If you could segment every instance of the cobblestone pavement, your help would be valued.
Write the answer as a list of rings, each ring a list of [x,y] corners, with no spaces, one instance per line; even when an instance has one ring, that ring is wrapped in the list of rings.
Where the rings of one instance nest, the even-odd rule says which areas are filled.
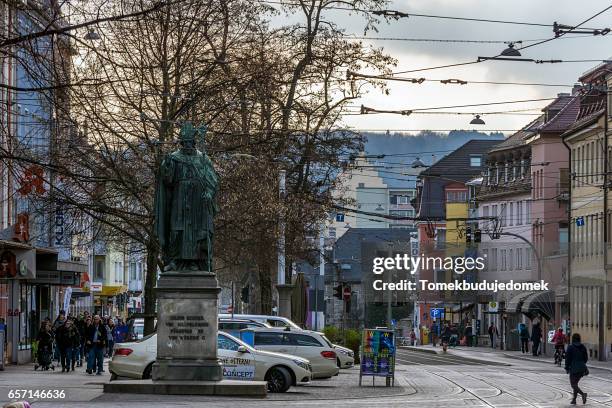
[[[373,388],[371,377],[364,378],[363,387],[358,387],[359,369],[342,370],[340,375],[329,380],[315,381],[307,386],[293,387],[286,394],[271,394],[265,399],[189,396],[151,396],[128,394],[102,394],[102,383],[108,380],[108,373],[103,376],[89,376],[81,371],[65,374],[58,372],[34,372],[31,366],[7,367],[6,371],[0,373],[0,401],[6,402],[8,393],[11,389],[42,390],[65,390],[66,398],[62,400],[31,401],[34,408],[51,407],[103,407],[132,408],[183,407],[296,408],[320,406],[343,407],[463,407],[568,407],[570,398],[568,379],[563,370],[551,364],[513,359],[501,354],[480,353],[467,350],[455,350],[447,354],[434,354],[418,351],[400,350],[398,354],[395,387],[385,387],[384,379],[377,378]],[[580,383],[589,396],[588,407],[612,407],[612,372],[592,367],[591,374]]]

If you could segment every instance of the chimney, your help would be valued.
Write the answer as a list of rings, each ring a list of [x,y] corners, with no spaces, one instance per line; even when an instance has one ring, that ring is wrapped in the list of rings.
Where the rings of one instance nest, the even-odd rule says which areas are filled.
[[[583,85],[579,83],[575,83],[572,89],[572,95],[575,95],[579,93],[583,89]]]

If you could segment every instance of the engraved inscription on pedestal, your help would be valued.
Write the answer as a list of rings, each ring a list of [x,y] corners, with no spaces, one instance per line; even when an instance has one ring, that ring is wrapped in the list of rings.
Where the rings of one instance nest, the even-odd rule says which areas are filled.
[[[216,299],[192,299],[160,299],[160,320],[158,324],[158,358],[187,359],[217,359],[216,336],[217,330]]]

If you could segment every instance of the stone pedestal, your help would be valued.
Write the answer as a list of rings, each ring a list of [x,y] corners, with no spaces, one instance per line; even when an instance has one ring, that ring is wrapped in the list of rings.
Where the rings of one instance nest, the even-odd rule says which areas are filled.
[[[157,344],[157,359],[153,366],[152,375],[153,382],[162,381],[220,381],[222,377],[222,368],[218,360],[217,347],[218,317],[218,294],[220,290],[214,273],[199,271],[185,271],[183,272],[165,272],[160,277],[156,288],[158,301]]]
[[[278,294],[278,305],[279,309],[278,312],[279,316],[285,317],[291,319],[292,315],[291,300],[291,296],[294,285],[288,284],[277,284],[276,287]]]

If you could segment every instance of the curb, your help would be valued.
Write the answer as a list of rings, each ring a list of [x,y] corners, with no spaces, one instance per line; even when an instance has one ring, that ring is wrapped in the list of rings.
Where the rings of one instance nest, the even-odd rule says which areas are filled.
[[[520,360],[533,362],[548,363],[553,363],[552,361],[536,359],[533,359],[525,357],[513,355],[512,354],[502,353],[503,356],[509,358]],[[596,365],[590,365],[590,368],[592,368],[604,370],[611,372],[612,372],[612,368],[604,367]]]
[[[399,349],[402,349],[407,350],[420,352],[432,354],[442,354],[442,349],[438,350],[436,350],[432,348],[424,348],[416,346],[398,346]]]

